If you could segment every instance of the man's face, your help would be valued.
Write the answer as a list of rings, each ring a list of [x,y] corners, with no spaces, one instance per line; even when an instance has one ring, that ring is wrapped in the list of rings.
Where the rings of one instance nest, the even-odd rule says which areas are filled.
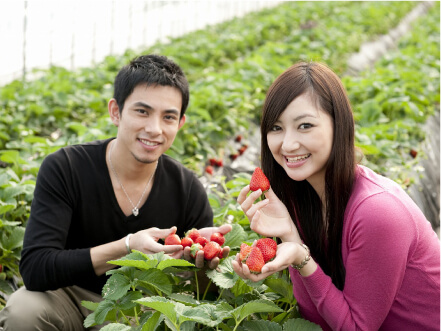
[[[118,118],[112,118],[114,122],[118,127],[118,132],[117,137],[122,146],[139,162],[144,163],[154,163],[165,152],[169,149],[173,142],[178,131],[185,122],[185,115],[180,120],[180,115],[182,103],[182,97],[180,91],[175,87],[157,85],[149,86],[143,84],[136,87],[131,95],[126,99],[122,113],[117,115]]]

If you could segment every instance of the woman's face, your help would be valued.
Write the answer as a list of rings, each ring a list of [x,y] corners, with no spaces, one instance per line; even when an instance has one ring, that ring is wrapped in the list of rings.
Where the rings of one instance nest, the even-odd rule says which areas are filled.
[[[307,180],[312,185],[320,196],[324,191],[326,165],[331,152],[333,141],[333,120],[327,113],[320,109],[312,99],[309,94],[303,94],[292,101],[283,112],[267,135],[268,146],[276,162],[282,166],[290,178],[297,181]]]

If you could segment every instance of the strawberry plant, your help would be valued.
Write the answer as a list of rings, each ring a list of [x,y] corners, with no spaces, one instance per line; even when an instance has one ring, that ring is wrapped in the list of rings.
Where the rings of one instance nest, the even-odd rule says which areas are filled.
[[[191,286],[188,275],[195,271],[194,265],[188,261],[173,259],[162,253],[146,255],[136,250],[121,259],[108,262],[119,266],[121,268],[107,272],[111,275],[103,289],[103,301],[97,303],[84,301],[82,305],[94,311],[84,321],[85,327],[111,322],[101,330],[154,330],[158,329],[181,330],[219,330],[238,330],[241,325],[245,328],[270,327],[275,330],[288,330],[292,327],[311,330],[321,330],[317,326],[300,318],[295,309],[295,301],[287,272],[280,277],[271,277],[263,282],[255,283],[242,281],[233,271],[231,264],[232,257],[223,260],[217,271],[213,270],[205,272],[209,279],[217,286],[218,290],[210,300],[208,293],[209,284],[200,299],[196,287]],[[235,238],[227,235],[227,243]]]

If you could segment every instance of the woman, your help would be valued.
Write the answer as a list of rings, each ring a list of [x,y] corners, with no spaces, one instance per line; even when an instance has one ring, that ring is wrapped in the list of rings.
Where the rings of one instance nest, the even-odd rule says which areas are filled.
[[[266,199],[256,202],[261,194],[260,190],[249,194],[249,185],[241,190],[238,200],[251,223],[251,229],[263,236],[277,237],[281,240],[275,259],[264,266],[260,274],[252,274],[246,265],[239,262],[238,255],[233,263],[234,271],[243,278],[259,281],[274,273],[289,267],[294,293],[302,316],[328,330],[440,330],[440,242],[430,224],[409,196],[394,182],[373,172],[369,168],[357,164],[354,143],[354,119],[346,92],[338,76],[324,64],[300,62],[292,66],[279,76],[269,89],[263,109],[261,129],[262,143],[262,168],[271,183],[271,189],[265,193]]]

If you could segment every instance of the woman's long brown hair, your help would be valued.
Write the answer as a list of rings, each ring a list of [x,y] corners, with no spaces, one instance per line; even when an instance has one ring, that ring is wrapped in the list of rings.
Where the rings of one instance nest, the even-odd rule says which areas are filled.
[[[344,286],[345,270],[342,258],[342,235],[345,210],[352,191],[355,175],[354,121],[351,106],[345,90],[338,76],[326,65],[314,62],[299,62],[289,68],[279,76],[269,88],[263,108],[261,127],[261,146],[262,168],[264,172],[269,178],[272,188],[276,194],[287,207],[294,221],[305,244],[309,246],[313,257],[326,274],[330,276],[336,287],[342,290]],[[305,93],[309,94],[319,107],[331,116],[334,126],[332,150],[326,166],[325,185],[325,192],[326,214],[324,220],[322,214],[322,203],[318,195],[310,184],[306,180],[296,181],[290,179],[284,170],[274,159],[268,146],[267,135],[277,120],[290,103],[296,98]]]

